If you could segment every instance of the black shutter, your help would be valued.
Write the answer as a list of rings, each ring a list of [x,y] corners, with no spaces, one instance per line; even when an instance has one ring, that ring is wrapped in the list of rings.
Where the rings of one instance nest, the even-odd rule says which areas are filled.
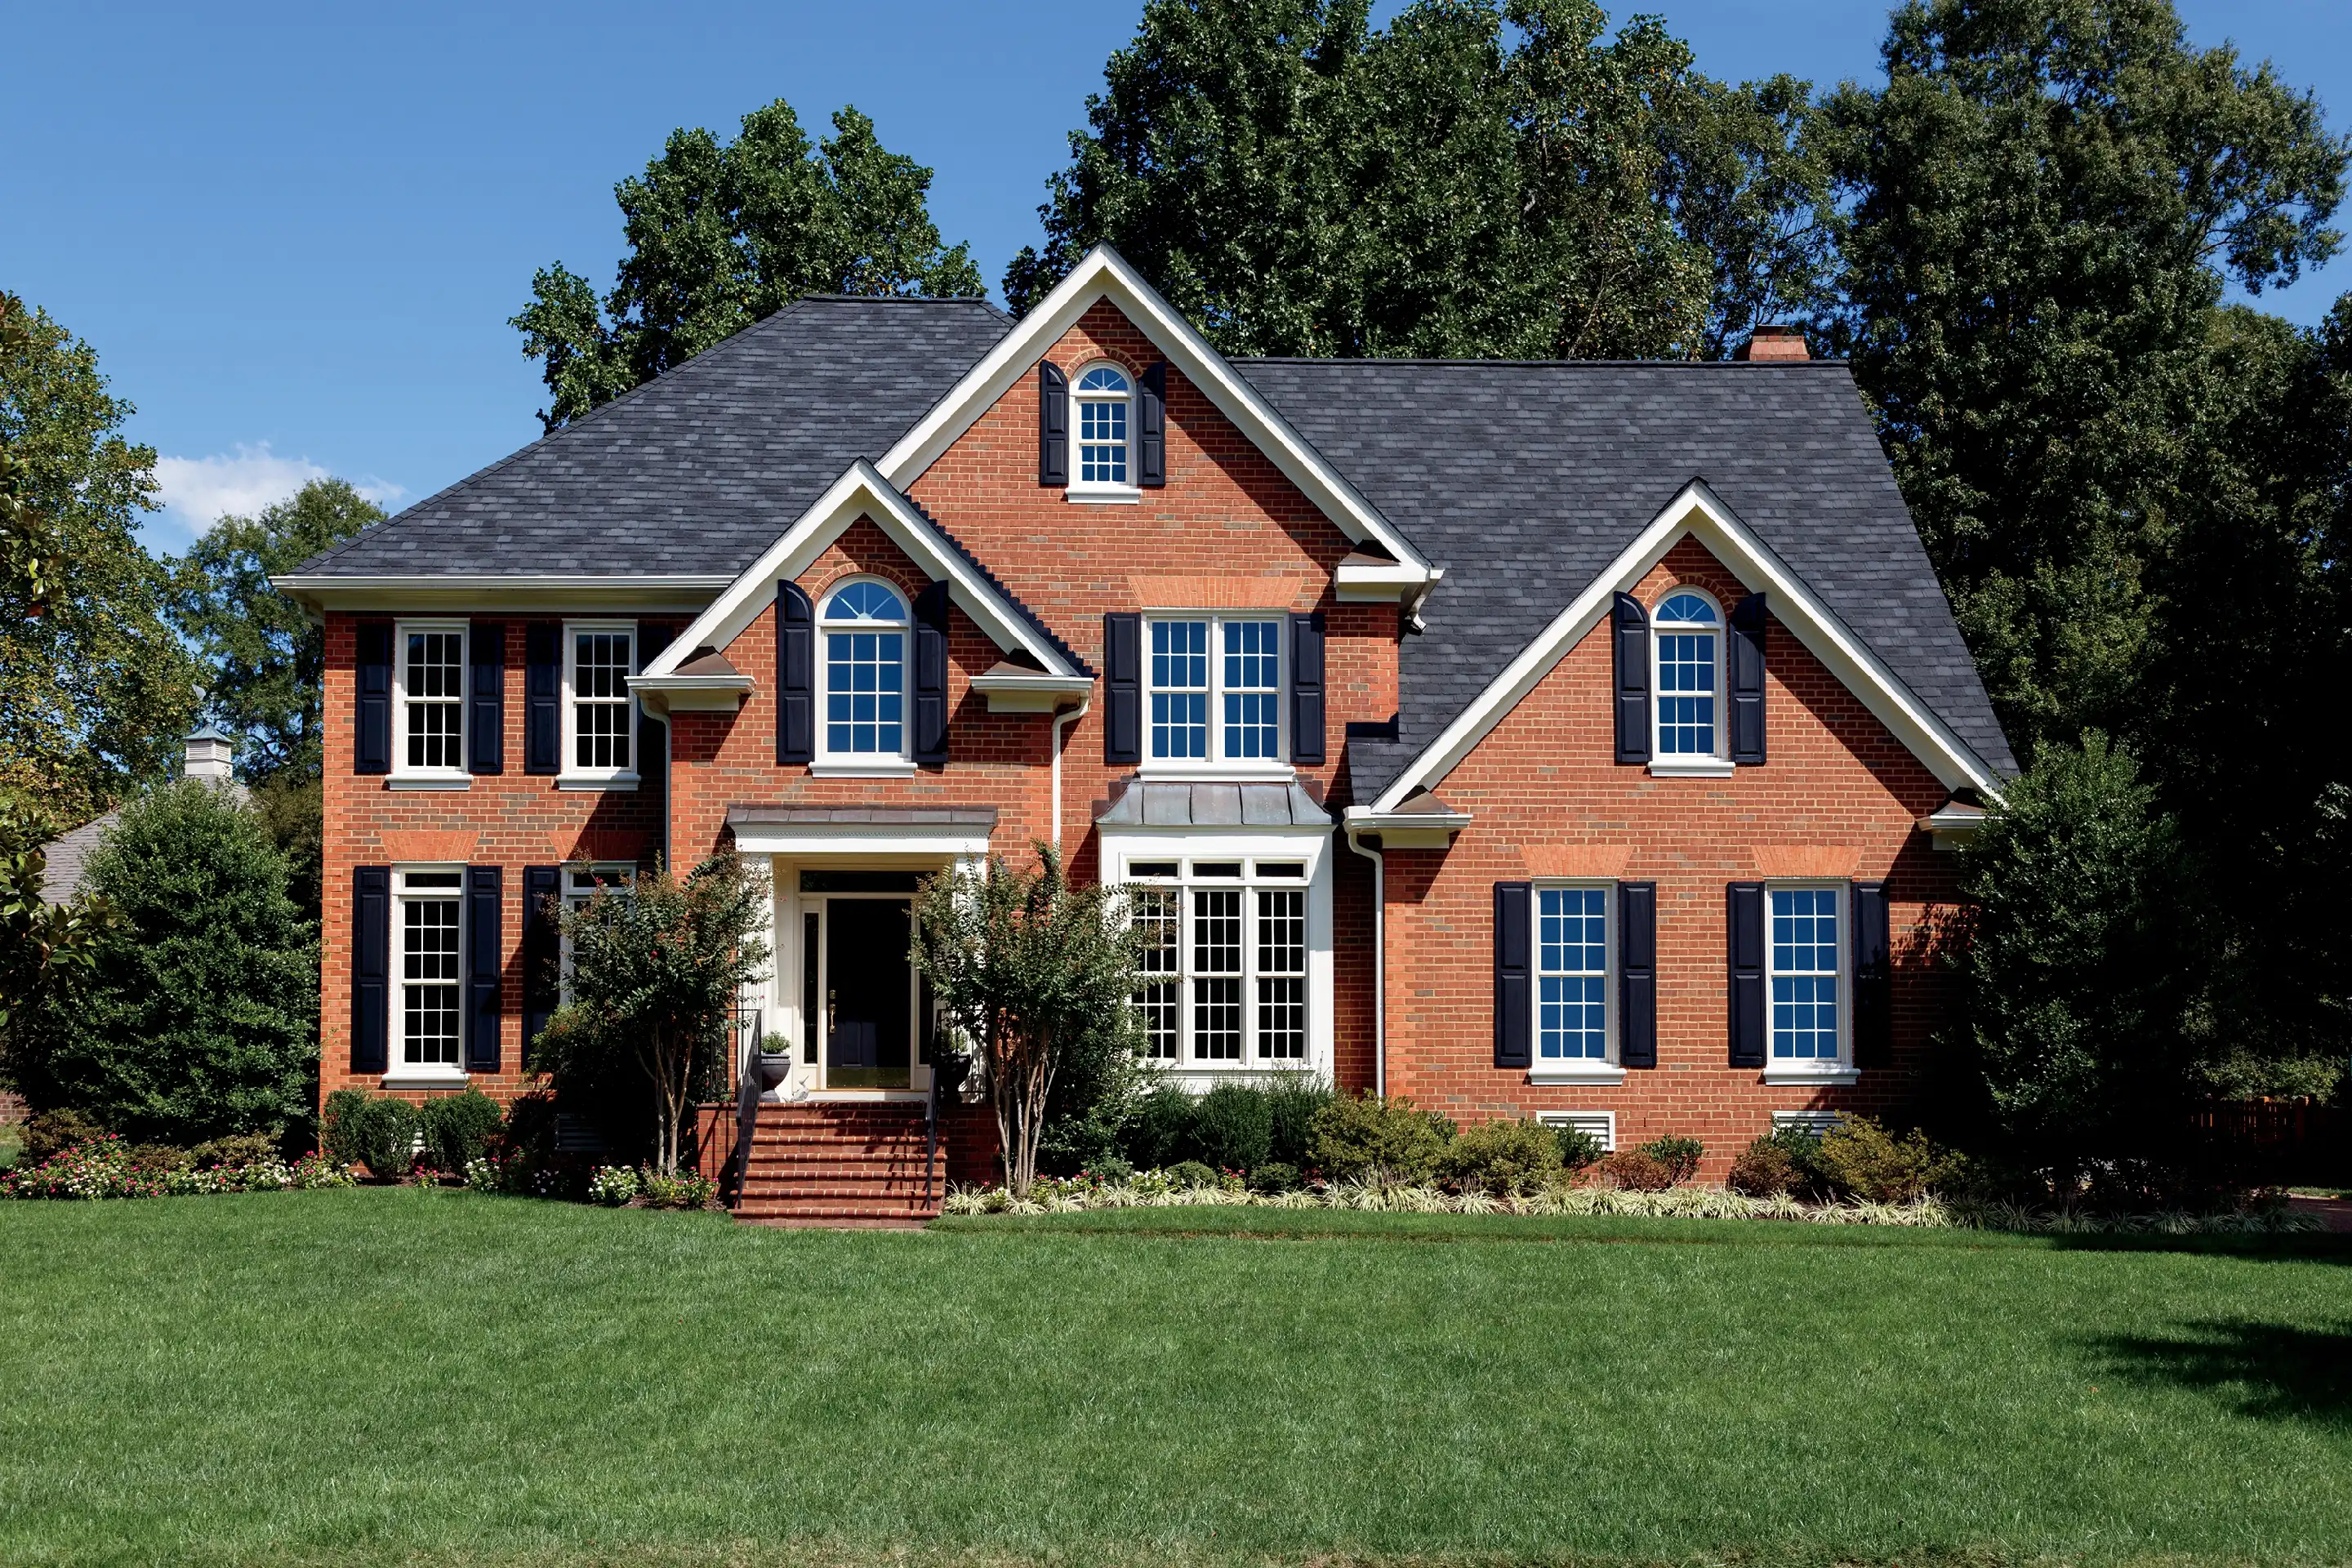
[[[526,626],[526,742],[525,773],[535,775],[551,775],[561,772],[562,628],[560,623],[536,620]]]
[[[1138,481],[1140,488],[1157,488],[1165,486],[1165,392],[1167,365],[1157,362],[1142,373],[1138,412]]]
[[[355,1073],[383,1073],[388,1066],[391,870],[385,866],[362,866],[355,868],[352,959],[352,1040],[351,1070]]]
[[[1893,1029],[1890,910],[1884,882],[1853,881],[1851,885],[1853,967],[1853,1067],[1883,1068],[1892,1064]]]
[[[1068,484],[1068,431],[1069,402],[1066,378],[1063,372],[1052,363],[1041,362],[1038,368],[1040,408],[1039,438],[1039,483],[1041,487],[1060,487]]]
[[[393,626],[386,621],[362,621],[357,624],[355,669],[356,723],[354,773],[358,774],[386,774],[392,771],[392,728]]]
[[[1293,763],[1320,764],[1326,760],[1325,626],[1323,612],[1290,615],[1291,647],[1291,752]]]
[[[813,763],[815,646],[814,607],[807,595],[793,582],[782,581],[777,589],[778,710],[775,761],[781,765]]]
[[[1760,592],[1745,597],[1731,612],[1727,649],[1730,750],[1733,763],[1745,765],[1761,765],[1766,760],[1765,697],[1766,596]]]
[[[523,994],[523,1033],[521,1058],[526,1068],[531,1064],[533,1043],[548,1023],[557,1005],[559,994],[560,932],[557,919],[549,905],[558,893],[560,868],[552,866],[526,867],[523,875],[525,903],[522,924]]]
[[[639,776],[639,793],[659,805],[666,784],[667,725],[639,706],[636,729],[635,770]],[[637,643],[633,668],[640,672],[666,649],[678,629],[667,622],[639,622],[636,628]]]
[[[913,742],[913,760],[919,763],[945,763],[949,759],[949,631],[950,585],[944,579],[931,584],[914,598]]]
[[[502,869],[496,866],[467,867],[465,922],[467,954],[466,991],[465,1063],[468,1073],[497,1073],[500,1066],[500,991],[502,973]]]
[[[1531,1064],[1532,1036],[1531,885],[1526,882],[1496,882],[1493,887],[1494,1065],[1499,1068],[1528,1068]]]
[[[469,773],[478,775],[497,775],[503,772],[504,658],[504,625],[498,622],[473,622],[468,628],[467,740]]]
[[[1760,1068],[1766,1065],[1764,952],[1766,940],[1763,884],[1759,883],[1731,883],[1727,889],[1728,1030],[1728,1063],[1735,1068]]]
[[[1639,601],[1622,592],[1615,595],[1612,618],[1614,685],[1615,762],[1620,764],[1645,764],[1651,757],[1650,690],[1650,631],[1646,614]]]
[[[1656,1068],[1656,1005],[1655,882],[1619,882],[1618,886],[1619,1065],[1623,1068],[1647,1069]]]
[[[1137,613],[1109,613],[1105,616],[1105,687],[1107,709],[1104,726],[1105,763],[1112,764],[1139,764],[1141,758],[1142,697],[1141,683],[1141,616]]]

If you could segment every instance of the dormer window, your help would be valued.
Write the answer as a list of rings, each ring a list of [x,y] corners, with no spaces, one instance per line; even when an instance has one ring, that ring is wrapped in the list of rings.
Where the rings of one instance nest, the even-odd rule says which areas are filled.
[[[836,758],[898,759],[905,754],[905,689],[906,653],[910,618],[906,600],[894,588],[872,580],[856,580],[834,589],[824,599],[820,616],[824,644],[825,714],[823,729],[824,752]]]
[[[1097,364],[1080,374],[1072,391],[1076,406],[1077,464],[1072,488],[1127,489],[1132,486],[1129,450],[1133,386],[1128,373],[1112,364]]]
[[[1712,600],[1696,590],[1678,589],[1659,605],[1652,618],[1655,668],[1654,756],[1660,760],[1719,758],[1722,725],[1718,710],[1721,689],[1722,616]]]

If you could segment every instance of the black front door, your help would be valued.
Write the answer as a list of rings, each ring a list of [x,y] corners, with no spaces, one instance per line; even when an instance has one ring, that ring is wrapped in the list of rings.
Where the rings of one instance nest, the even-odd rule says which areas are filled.
[[[833,899],[826,902],[828,1051],[826,1081],[829,1088],[907,1088],[910,1081],[910,979],[908,960],[910,904],[904,900]]]

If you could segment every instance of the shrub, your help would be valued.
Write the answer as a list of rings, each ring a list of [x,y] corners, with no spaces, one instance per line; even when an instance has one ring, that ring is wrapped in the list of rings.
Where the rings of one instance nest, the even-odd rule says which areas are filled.
[[[1249,1172],[1268,1160],[1272,1135],[1272,1109],[1265,1090],[1241,1083],[1220,1084],[1201,1099],[1194,1113],[1194,1140],[1197,1155],[1203,1162],[1221,1170]]]
[[[1917,1130],[1898,1140],[1870,1117],[1844,1116],[1822,1137],[1815,1157],[1822,1173],[1839,1190],[1874,1203],[1912,1203],[1925,1196],[1933,1185],[1958,1173],[1955,1158]]]
[[[1643,1192],[1664,1192],[1675,1184],[1670,1168],[1650,1154],[1637,1149],[1612,1153],[1600,1162],[1600,1173],[1610,1184],[1622,1190]]]
[[[1216,1187],[1221,1184],[1219,1173],[1198,1161],[1184,1160],[1169,1168],[1165,1173],[1178,1188]]]
[[[1552,1129],[1562,1166],[1569,1171],[1580,1171],[1597,1163],[1607,1152],[1599,1137],[1590,1131],[1563,1123]]]
[[[1126,1156],[1138,1169],[1164,1169],[1194,1156],[1194,1119],[1198,1102],[1191,1093],[1173,1085],[1164,1085],[1142,1096],[1126,1130]]]
[[[1699,1140],[1669,1135],[1653,1140],[1639,1146],[1637,1152],[1647,1155],[1667,1170],[1674,1184],[1686,1182],[1695,1174],[1704,1155],[1704,1145]]]
[[[339,1163],[359,1163],[360,1155],[356,1140],[358,1124],[350,1118],[372,1098],[366,1090],[355,1088],[343,1088],[331,1092],[326,1097],[320,1119],[321,1145],[325,1152]]]
[[[1300,1172],[1296,1166],[1286,1162],[1267,1161],[1251,1173],[1248,1184],[1251,1191],[1262,1194],[1268,1195],[1298,1190],[1303,1184]]]
[[[25,1167],[37,1166],[70,1149],[93,1142],[105,1135],[105,1129],[85,1113],[69,1108],[57,1108],[35,1113],[26,1123],[16,1163]]]
[[[1458,1192],[1481,1192],[1496,1196],[1518,1194],[1538,1190],[1556,1182],[1562,1173],[1559,1142],[1551,1130],[1534,1121],[1498,1119],[1474,1124],[1447,1144],[1437,1163],[1438,1174]]]
[[[651,1171],[640,1173],[635,1193],[646,1207],[698,1210],[708,1207],[717,1195],[717,1183],[695,1171],[688,1170],[674,1175],[666,1175]]]
[[[365,1165],[375,1179],[397,1181],[406,1176],[414,1165],[421,1120],[417,1110],[406,1101],[385,1096],[368,1096],[360,1106],[346,1108],[340,1121],[349,1155],[337,1154],[337,1158]]]
[[[192,1152],[192,1163],[198,1168],[239,1168],[277,1163],[280,1153],[278,1139],[266,1133],[251,1132],[210,1141],[198,1145]]]
[[[484,1155],[502,1130],[504,1119],[496,1102],[478,1089],[470,1087],[458,1095],[436,1098],[426,1102],[419,1114],[425,1152],[438,1169],[462,1173],[471,1163]]]
[[[1315,1117],[1334,1100],[1333,1090],[1318,1080],[1302,1073],[1286,1073],[1270,1078],[1265,1089],[1271,1116],[1268,1160],[1304,1170],[1315,1164]]]
[[[587,1196],[591,1202],[606,1206],[624,1206],[637,1195],[639,1183],[637,1173],[628,1167],[605,1166],[598,1169],[590,1179],[587,1188]]]
[[[1787,1148],[1772,1135],[1755,1139],[1734,1162],[1727,1181],[1732,1191],[1752,1197],[1771,1197],[1786,1194],[1801,1182],[1803,1172]]]
[[[1454,1129],[1444,1117],[1416,1109],[1408,1097],[1382,1098],[1366,1090],[1358,1099],[1335,1098],[1315,1116],[1315,1162],[1326,1173],[1341,1179],[1369,1181],[1381,1185],[1420,1184],[1430,1180]]]
[[[1094,1163],[1085,1173],[1100,1183],[1112,1184],[1124,1183],[1131,1179],[1134,1173],[1134,1167],[1126,1160],[1114,1154]]]

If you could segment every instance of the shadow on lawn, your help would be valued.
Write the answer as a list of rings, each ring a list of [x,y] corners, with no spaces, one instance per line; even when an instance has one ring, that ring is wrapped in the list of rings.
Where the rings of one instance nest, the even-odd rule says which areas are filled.
[[[2089,1341],[2090,1350],[2105,1361],[2105,1374],[2147,1386],[2167,1385],[2213,1393],[2231,1399],[2242,1414],[2273,1419],[2301,1419],[2336,1426],[2352,1426],[2352,1320],[2331,1331],[2239,1319],[2201,1321],[2182,1325],[2182,1332],[2173,1336],[2109,1335]]]

